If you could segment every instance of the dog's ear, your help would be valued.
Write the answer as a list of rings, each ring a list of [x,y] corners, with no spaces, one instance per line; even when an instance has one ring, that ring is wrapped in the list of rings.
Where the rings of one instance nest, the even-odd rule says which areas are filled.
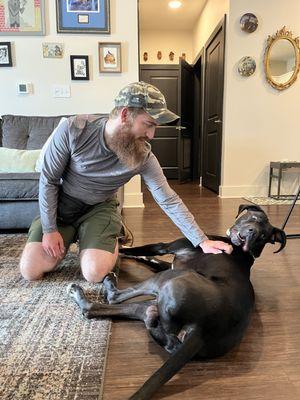
[[[273,230],[271,238],[270,238],[269,242],[273,244],[276,242],[280,243],[281,245],[279,249],[274,252],[274,253],[278,253],[279,252],[285,247],[286,243],[286,235],[284,231],[278,228],[275,228],[274,226]]]
[[[264,210],[260,207],[258,205],[252,204],[241,204],[239,207],[237,217],[236,215],[236,219],[244,210],[250,210],[262,212],[265,214]]]

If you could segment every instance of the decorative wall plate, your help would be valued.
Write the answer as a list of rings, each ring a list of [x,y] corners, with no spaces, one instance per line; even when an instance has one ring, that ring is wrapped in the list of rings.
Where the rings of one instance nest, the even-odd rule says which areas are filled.
[[[240,20],[240,26],[243,31],[250,33],[254,32],[257,28],[258,24],[258,20],[256,16],[254,14],[250,13],[247,13],[243,15]]]
[[[238,71],[241,76],[245,76],[246,77],[250,76],[255,72],[256,68],[256,64],[255,60],[251,57],[250,56],[246,56],[242,58],[241,59],[238,64]]]

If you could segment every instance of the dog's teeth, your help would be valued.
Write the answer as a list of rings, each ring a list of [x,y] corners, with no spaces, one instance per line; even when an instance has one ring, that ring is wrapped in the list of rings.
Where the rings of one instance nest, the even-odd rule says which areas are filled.
[[[237,235],[239,239],[243,242],[245,242],[245,239],[242,238],[239,232],[238,231]]]
[[[226,236],[228,236],[229,238],[230,234],[230,228],[228,228],[226,232]]]

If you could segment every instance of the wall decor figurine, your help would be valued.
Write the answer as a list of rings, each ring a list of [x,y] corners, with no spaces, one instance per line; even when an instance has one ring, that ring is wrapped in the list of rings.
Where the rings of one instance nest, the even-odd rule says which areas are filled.
[[[256,64],[255,60],[251,57],[249,56],[245,56],[239,61],[238,66],[238,71],[240,75],[246,77],[250,76],[255,72],[256,68]]]
[[[0,35],[45,35],[44,8],[44,0],[0,0]]]
[[[0,42],[0,67],[12,67],[12,63],[11,46],[11,42]]]
[[[70,56],[71,70],[71,76],[72,80],[89,80],[89,63],[88,56],[84,55],[72,55]]]
[[[57,33],[92,33],[105,34],[110,33],[110,0],[56,0],[57,28]]]
[[[258,20],[256,16],[254,14],[250,13],[247,13],[243,15],[240,20],[240,24],[241,30],[245,32],[250,33],[254,32],[257,28],[258,24]]]
[[[61,43],[44,43],[42,44],[43,50],[43,57],[46,58],[62,58],[63,56],[63,44]]]
[[[148,59],[148,54],[149,53],[145,52],[143,54],[143,60],[146,62]]]
[[[186,53],[182,53],[181,58],[184,60],[186,60]]]
[[[159,51],[157,53],[157,59],[160,60],[162,59],[162,53],[163,52]]]
[[[121,72],[121,44],[120,42],[112,43],[108,43],[104,42],[106,43],[99,43],[99,72],[103,73],[106,72],[110,72],[117,73]]]
[[[171,51],[169,54],[169,59],[170,61],[174,61],[174,54],[175,56],[174,52]]]

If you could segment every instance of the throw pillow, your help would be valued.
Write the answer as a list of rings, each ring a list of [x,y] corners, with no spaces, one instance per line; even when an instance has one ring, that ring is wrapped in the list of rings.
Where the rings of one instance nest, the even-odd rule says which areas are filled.
[[[0,147],[0,173],[16,173],[35,172],[35,168],[36,162],[40,154],[41,150],[27,150],[13,149],[2,147]]]

